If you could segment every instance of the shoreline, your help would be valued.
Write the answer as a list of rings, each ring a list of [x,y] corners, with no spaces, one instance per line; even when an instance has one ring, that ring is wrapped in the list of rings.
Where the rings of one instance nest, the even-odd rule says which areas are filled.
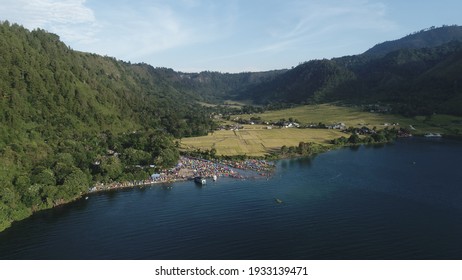
[[[222,160],[217,159],[209,160],[201,158],[181,156],[179,162],[181,164],[183,159],[189,159],[204,163],[213,164],[218,164],[230,173],[222,172],[205,174],[203,169],[190,170],[189,176],[187,175],[179,177],[180,175],[169,176],[173,172],[178,171],[179,165],[173,168],[162,171],[168,176],[162,177],[157,180],[150,179],[120,182],[113,182],[104,184],[99,182],[94,185],[89,187],[88,190],[73,198],[68,200],[59,199],[52,206],[38,209],[31,208],[30,215],[26,216],[21,219],[12,221],[5,227],[0,229],[0,233],[12,227],[15,223],[28,218],[38,212],[63,206],[76,201],[82,199],[91,194],[100,193],[117,190],[148,186],[158,184],[162,184],[179,182],[192,181],[198,175],[207,178],[212,178],[213,175],[217,175],[217,177],[226,177],[243,180],[250,178],[264,177],[269,178],[274,170],[275,166],[273,162],[277,160],[305,157],[309,157],[340,148],[353,146],[349,144],[333,146],[321,145],[324,148],[307,155],[297,154],[278,154],[270,159],[266,160],[254,158],[250,158],[245,160],[232,160],[228,159]],[[269,168],[256,170],[244,162],[258,162],[267,164]],[[247,172],[253,172],[252,177],[247,177],[233,170],[233,168],[239,170]],[[355,146],[366,145],[364,144],[357,144]],[[196,176],[194,171],[199,172]]]
[[[207,174],[201,173],[197,174],[206,178],[211,178],[215,174],[218,178],[225,177],[244,180],[251,178],[270,178],[275,168],[274,161],[288,159],[306,157],[312,157],[319,154],[342,148],[357,146],[380,145],[394,142],[390,142],[349,144],[337,145],[322,145],[323,149],[306,155],[298,154],[293,154],[279,155],[271,160],[253,159],[251,158],[243,161],[231,160],[208,160],[199,158],[187,157],[182,156],[179,163],[182,163],[181,160],[187,158],[200,162],[210,164],[217,164],[223,167],[227,167],[230,173],[211,173]],[[169,176],[168,172],[175,172],[180,167],[177,165],[176,167],[165,171],[167,176],[157,180],[140,180],[121,182],[114,182],[106,184],[98,183],[88,189],[88,191],[82,193],[78,196],[66,201],[60,200],[50,207],[38,209],[32,209],[30,214],[22,219],[18,220],[12,221],[4,228],[0,228],[0,233],[12,227],[14,223],[25,219],[40,211],[47,210],[74,202],[80,199],[85,199],[86,196],[91,194],[116,190],[148,186],[158,184],[164,184],[189,181],[193,181],[195,175],[194,172],[184,176],[179,173]],[[252,166],[244,164],[245,162],[256,163],[264,163],[266,167],[258,170],[251,168]],[[450,139],[461,140],[460,138],[444,137],[438,139]],[[250,173],[254,176],[246,176],[240,173]],[[416,135],[412,137],[425,138],[422,136]],[[234,173],[230,177],[231,169]],[[201,170],[196,169],[199,173]]]
[[[177,165],[172,168],[163,170],[156,174],[160,175],[156,179],[150,178],[144,180],[124,181],[126,182],[97,183],[89,187],[87,191],[69,200],[59,199],[53,203],[50,207],[38,208],[31,208],[30,214],[20,219],[9,222],[4,228],[0,228],[0,233],[12,227],[15,223],[28,218],[34,214],[41,211],[63,206],[81,199],[85,199],[88,195],[101,192],[140,187],[158,184],[165,184],[193,180],[195,176],[201,176],[207,178],[213,178],[213,176],[231,178],[243,180],[256,177],[266,178],[270,177],[276,166],[270,161],[258,159],[249,159],[241,161],[225,160],[209,160],[197,158],[181,156]]]
[[[32,212],[34,213],[39,211],[53,208],[84,198],[85,195],[114,190],[149,186],[159,184],[167,184],[179,182],[194,181],[194,177],[199,176],[210,179],[215,175],[219,178],[224,177],[243,180],[251,178],[267,178],[271,177],[275,167],[273,162],[278,160],[295,159],[305,157],[311,157],[337,149],[353,147],[383,145],[392,143],[399,139],[411,138],[415,137],[421,139],[425,139],[424,135],[415,135],[410,137],[399,137],[391,141],[371,143],[364,143],[336,145],[321,145],[322,149],[310,154],[293,154],[279,155],[275,158],[270,160],[266,160],[250,158],[242,161],[230,160],[210,160],[194,157],[181,156],[179,163],[181,164],[183,159],[187,159],[221,165],[227,172],[220,172],[206,173],[202,170],[196,172],[188,173],[189,176],[181,175],[181,171],[171,177],[173,170],[182,170],[178,166],[164,171],[164,176],[158,179],[140,180],[120,182],[114,182],[106,184],[98,183],[94,186],[90,187],[88,191],[83,193],[78,197],[70,201],[57,204],[50,208],[42,209]],[[241,162],[264,162],[267,167],[259,170],[250,168]],[[461,138],[443,137],[437,139],[446,139],[461,140]],[[241,173],[247,173],[252,172],[254,176],[246,176]],[[190,168],[181,167],[187,170]]]
[[[200,158],[181,156],[176,167],[168,169],[162,170],[158,173],[154,173],[149,179],[120,182],[114,182],[106,184],[101,183],[97,183],[93,186],[87,192],[82,195],[104,191],[127,188],[141,187],[156,184],[191,181],[198,176],[206,178],[221,177],[227,177],[237,179],[247,179],[250,177],[244,173],[250,172],[262,177],[271,175],[274,170],[274,164],[270,161],[253,159],[249,159],[244,161],[220,160],[208,160]]]
[[[247,179],[260,177],[262,178],[271,176],[275,166],[271,161],[253,159],[249,159],[241,161],[233,160],[209,160],[197,158],[181,156],[177,165],[173,168],[163,170],[159,173],[157,179],[149,178],[150,179],[120,182],[102,183],[96,183],[88,188],[88,190],[73,198],[68,200],[58,199],[52,206],[38,209],[31,208],[30,215],[23,217],[22,219],[9,222],[6,227],[0,229],[0,233],[12,227],[17,222],[26,219],[36,213],[41,211],[63,206],[81,199],[85,199],[90,194],[107,192],[108,191],[141,187],[158,184],[165,184],[178,182],[193,181],[195,176],[201,176],[207,178],[213,178],[213,176],[231,178],[243,180]]]

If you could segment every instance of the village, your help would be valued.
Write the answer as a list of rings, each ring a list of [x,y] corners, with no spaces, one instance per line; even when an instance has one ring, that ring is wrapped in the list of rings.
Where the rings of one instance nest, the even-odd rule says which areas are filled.
[[[244,128],[243,124],[244,125],[264,125],[266,129],[270,130],[272,129],[295,128],[302,129],[306,128],[313,129],[333,129],[345,132],[353,133],[361,135],[365,135],[372,134],[376,133],[376,128],[369,128],[366,124],[362,124],[361,123],[362,127],[347,127],[345,123],[341,122],[338,122],[330,124],[325,124],[321,122],[317,123],[312,122],[305,124],[301,124],[297,119],[289,118],[288,120],[282,119],[278,121],[263,121],[259,118],[254,118],[246,119],[239,117],[237,117],[232,120],[236,123],[234,124],[228,124],[219,126],[216,130],[233,130],[237,131]],[[399,123],[383,123],[383,127],[399,127]]]
[[[304,128],[327,129],[333,129],[344,130],[348,127],[343,123],[335,123],[327,125],[323,123],[315,123],[301,124],[297,119],[289,118],[288,120],[282,119],[278,121],[264,121],[259,118],[260,117],[247,119],[239,117],[236,117],[232,120],[235,124],[228,124],[220,125],[216,130],[237,130],[245,128],[243,125],[264,125],[266,129],[283,128]]]
[[[252,159],[240,161],[228,160],[209,160],[191,157],[181,156],[178,163],[174,168],[161,170],[160,172],[151,174],[152,175],[144,180],[137,180],[124,182],[98,183],[89,188],[89,192],[95,192],[115,189],[136,187],[162,183],[169,183],[192,180],[196,177],[219,179],[221,177],[240,179],[248,179],[267,178],[271,176],[275,168],[274,163],[264,160]]]

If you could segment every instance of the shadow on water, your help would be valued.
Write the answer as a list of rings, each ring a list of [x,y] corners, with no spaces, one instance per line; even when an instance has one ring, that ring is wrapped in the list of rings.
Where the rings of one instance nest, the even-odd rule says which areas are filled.
[[[11,227],[0,233],[0,241],[5,238],[5,239],[9,239],[9,237],[13,237],[20,233],[27,235],[29,234],[33,235],[34,230],[40,230],[40,228],[46,228],[55,224],[61,220],[71,219],[71,216],[76,213],[81,213],[86,211],[90,202],[83,197],[72,202],[49,209],[39,211],[35,213],[31,216],[23,220],[15,221]],[[37,225],[33,230],[29,227],[32,225]],[[1,251],[0,253],[0,260],[1,258]],[[92,195],[88,196],[91,197]]]
[[[200,190],[206,188],[206,185],[198,184],[196,182],[195,187],[196,189]]]
[[[364,146],[364,148],[369,149],[380,149],[385,147],[387,145],[383,143],[374,143],[372,144],[368,144]]]
[[[348,147],[350,151],[358,151],[359,150],[361,146],[359,145],[352,145],[354,146],[350,146]]]
[[[162,184],[160,187],[160,189],[164,190],[162,191],[167,191],[169,192],[173,190],[174,186],[173,184]]]
[[[313,156],[309,157],[300,158],[297,160],[297,164],[301,167],[311,167],[312,165],[313,160],[315,157],[316,156]]]
[[[311,156],[309,157],[303,157],[291,159],[285,159],[280,161],[280,168],[285,169],[290,169],[296,167],[310,167],[315,156]]]
[[[111,191],[106,191],[99,194],[97,195],[105,195],[106,198],[110,201],[115,199],[116,197],[117,199],[118,192],[122,191],[120,190],[109,190]]]
[[[64,205],[57,206],[51,209],[40,211],[25,220],[26,221],[31,218],[35,218],[43,220],[45,222],[55,222],[57,219],[66,218],[71,214],[75,212],[81,212],[86,209],[88,205],[88,201],[83,196],[82,198]]]

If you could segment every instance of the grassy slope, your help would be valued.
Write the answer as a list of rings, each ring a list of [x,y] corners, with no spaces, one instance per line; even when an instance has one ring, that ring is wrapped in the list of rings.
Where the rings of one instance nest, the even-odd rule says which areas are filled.
[[[279,149],[282,145],[291,146],[298,146],[300,141],[327,144],[327,140],[337,138],[345,134],[337,130],[317,129],[304,129],[286,128],[282,129],[276,128],[269,130],[262,126],[253,126],[247,125],[243,127],[245,128],[238,131],[217,131],[207,136],[188,138],[182,139],[181,143],[183,148],[190,149],[208,149],[215,148],[218,155],[237,155],[262,156],[275,149]]]
[[[286,120],[291,117],[302,123],[317,123],[321,122],[327,124],[343,122],[348,126],[355,126],[359,124],[382,124],[383,120],[380,115],[363,112],[358,109],[349,107],[342,107],[329,104],[323,104],[319,105],[307,105],[288,109],[273,111],[269,111],[259,115],[263,120],[272,121],[277,121],[284,118]]]
[[[445,115],[436,115],[429,118],[420,117],[408,118],[396,115],[387,115],[364,112],[357,108],[336,106],[331,104],[323,104],[319,105],[308,105],[282,110],[265,112],[261,114],[243,115],[242,118],[259,117],[266,121],[276,121],[291,118],[296,119],[303,124],[320,122],[327,124],[342,122],[348,126],[359,127],[366,125],[371,128],[375,126],[379,129],[385,128],[385,123],[399,123],[401,127],[409,128],[411,124],[416,130],[412,130],[412,134],[423,134],[427,132],[437,132],[445,134],[457,132],[462,134],[462,117],[457,117]],[[278,149],[282,146],[297,146],[300,141],[327,144],[329,140],[347,135],[337,130],[319,129],[299,129],[293,128],[283,129],[275,128],[267,131],[266,126],[252,125],[247,125],[239,131],[217,131],[204,137],[183,138],[181,142],[183,149],[208,149],[215,148],[220,155],[235,155],[262,156],[274,149]]]

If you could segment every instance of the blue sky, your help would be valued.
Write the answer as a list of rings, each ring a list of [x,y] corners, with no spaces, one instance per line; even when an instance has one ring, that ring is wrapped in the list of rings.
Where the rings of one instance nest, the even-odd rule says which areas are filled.
[[[389,1],[371,0],[279,0],[150,0],[0,0],[0,19],[20,24],[30,29],[41,28],[59,35],[64,42],[75,50],[97,53],[134,63],[143,62],[159,67],[169,67],[178,71],[197,72],[205,70],[227,72],[260,71],[287,68],[312,59],[329,58],[362,53],[377,43],[402,37],[410,33],[432,26],[462,24],[462,0],[419,1],[393,0]]]

